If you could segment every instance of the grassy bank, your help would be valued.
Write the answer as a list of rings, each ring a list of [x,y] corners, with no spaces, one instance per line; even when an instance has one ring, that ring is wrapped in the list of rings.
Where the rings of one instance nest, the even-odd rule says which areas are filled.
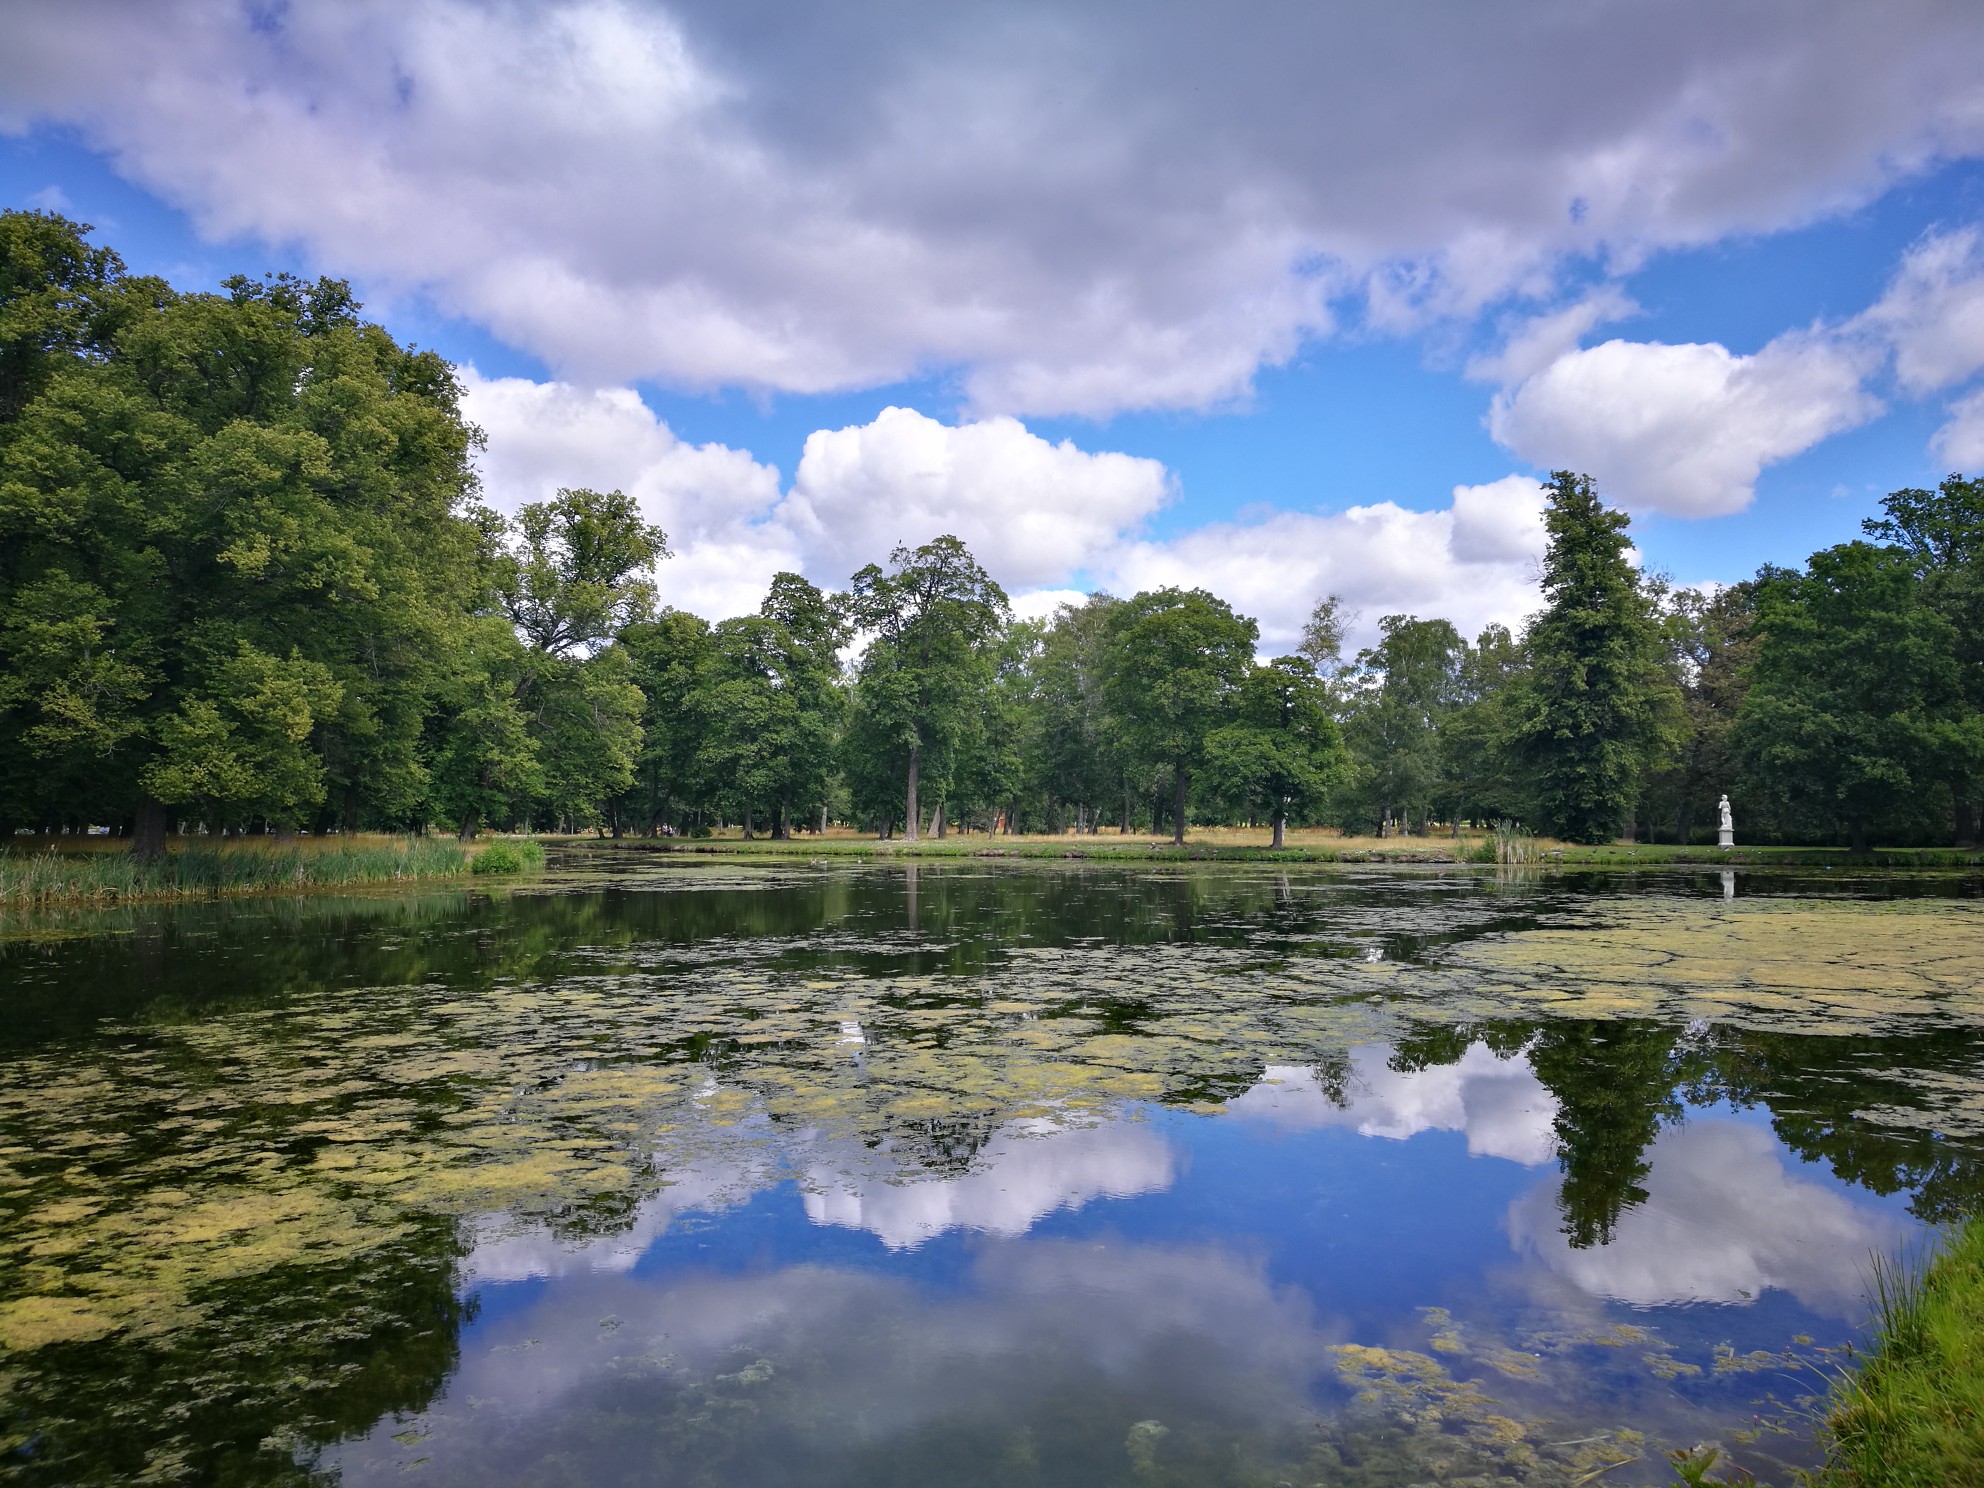
[[[1480,833],[1386,838],[1344,835],[1324,830],[1290,831],[1284,849],[1272,849],[1267,829],[1213,828],[1192,831],[1182,848],[1166,837],[1068,834],[1019,835],[952,834],[940,839],[886,840],[844,829],[802,834],[782,842],[760,837],[747,841],[734,829],[704,838],[573,838],[572,844],[664,853],[784,856],[807,858],[993,858],[1326,863],[1444,863],[1493,861],[1493,838]],[[1637,866],[1790,867],[1858,866],[1937,868],[1984,867],[1984,853],[1947,850],[1883,849],[1857,857],[1843,848],[1743,847],[1726,852],[1711,846],[1659,844],[1578,845],[1537,838],[1534,861],[1543,866],[1624,868]]]
[[[147,865],[136,862],[121,846],[79,850],[49,847],[0,853],[0,907],[198,898],[271,891],[303,891],[457,876],[469,871],[473,855],[451,838],[381,838],[249,839],[212,843],[195,840],[172,845],[163,859]],[[508,843],[482,848],[484,855]]]
[[[1825,1488],[1963,1488],[1984,1485],[1984,1220],[1971,1220],[1954,1235],[1945,1249],[1923,1268],[1888,1267],[1877,1274],[1876,1338],[1872,1352],[1835,1389],[1827,1416],[1828,1465],[1816,1481]]]

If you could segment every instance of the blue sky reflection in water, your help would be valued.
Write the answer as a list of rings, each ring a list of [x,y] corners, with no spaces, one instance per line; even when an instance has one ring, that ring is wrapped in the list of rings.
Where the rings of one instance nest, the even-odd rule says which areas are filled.
[[[1874,1196],[1789,1153],[1764,1121],[1719,1106],[1696,1110],[1655,1140],[1644,1200],[1623,1215],[1608,1242],[1574,1250],[1563,1232],[1552,1098],[1520,1055],[1502,1059],[1475,1043],[1457,1066],[1398,1073],[1385,1046],[1355,1049],[1341,1105],[1305,1069],[1274,1069],[1217,1115],[1126,1109],[1091,1127],[1002,1130],[958,1177],[895,1181],[877,1171],[850,1177],[842,1153],[796,1154],[803,1178],[737,1171],[693,1173],[645,1206],[629,1232],[573,1247],[537,1231],[490,1233],[465,1261],[481,1304],[445,1398],[409,1428],[397,1417],[333,1456],[348,1482],[388,1481],[416,1460],[447,1481],[545,1482],[554,1462],[592,1482],[650,1482],[650,1414],[674,1408],[666,1375],[677,1370],[734,1385],[734,1408],[760,1419],[752,1391],[794,1368],[801,1377],[747,1434],[738,1481],[861,1481],[852,1468],[875,1438],[933,1436],[988,1447],[1051,1434],[1058,1418],[1087,1408],[1095,1468],[1139,1419],[1181,1430],[1272,1437],[1343,1402],[1331,1346],[1359,1342],[1428,1351],[1431,1307],[1496,1340],[1543,1332],[1603,1338],[1615,1323],[1650,1330],[1683,1362],[1713,1369],[1718,1344],[1743,1355],[1850,1336],[1870,1255],[1892,1250],[1920,1229],[1899,1201]],[[1745,1372],[1686,1392],[1684,1409],[1639,1340],[1598,1346],[1626,1361],[1544,1411],[1644,1428],[1729,1422],[1785,1381]],[[933,1440],[923,1464],[942,1481],[979,1481]],[[1434,1351],[1461,1374],[1478,1362]]]
[[[14,1015],[0,1032],[0,1309],[7,1473],[25,1483],[401,1481],[514,1484],[1321,1483],[1662,1481],[1666,1449],[1719,1440],[1777,1481],[1810,1449],[1797,1403],[1860,1324],[1866,1264],[1977,1201],[1984,1108],[1984,907],[1958,880],[1744,877],[1733,899],[1715,875],[1509,878],[1478,873],[696,864],[602,852],[567,859],[537,889],[129,910],[9,925],[0,960]]]

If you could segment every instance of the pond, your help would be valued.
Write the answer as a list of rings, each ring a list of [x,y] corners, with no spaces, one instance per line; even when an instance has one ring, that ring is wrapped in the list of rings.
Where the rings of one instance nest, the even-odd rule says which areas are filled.
[[[1812,1461],[1812,1402],[1863,1328],[1872,1257],[1905,1253],[1984,1197],[1984,900],[1966,878],[1690,873],[1512,876],[1480,871],[701,862],[603,848],[514,889],[240,902],[36,917],[0,926],[0,1476],[26,1483],[957,1485],[1663,1484],[1670,1450],[1714,1442],[1768,1482]]]

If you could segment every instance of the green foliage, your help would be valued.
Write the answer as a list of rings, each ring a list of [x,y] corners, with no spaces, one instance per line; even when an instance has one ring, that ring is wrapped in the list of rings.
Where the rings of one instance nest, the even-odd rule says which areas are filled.
[[[447,652],[441,641],[479,589],[477,533],[457,512],[471,482],[467,459],[474,433],[460,417],[453,369],[360,321],[348,290],[336,281],[230,280],[225,294],[178,294],[156,280],[128,278],[116,258],[59,217],[0,213],[0,731],[0,821],[75,816],[113,822],[164,804],[202,813],[216,826],[259,816],[300,823],[319,808],[331,783],[405,809],[422,788],[421,731]]]
[[[1201,764],[1210,738],[1251,669],[1259,629],[1253,620],[1237,616],[1225,602],[1204,590],[1167,588],[1139,594],[1109,610],[1102,679],[1102,697],[1124,753],[1129,759],[1170,770],[1173,785],[1174,841],[1183,842],[1190,775]]]
[[[1510,744],[1526,767],[1539,827],[1574,842],[1604,842],[1617,836],[1647,768],[1657,760],[1672,731],[1678,700],[1662,662],[1650,599],[1627,557],[1626,516],[1603,505],[1590,478],[1559,470],[1551,478],[1545,520],[1549,540],[1541,580],[1546,605],[1527,631],[1528,666],[1513,700]]]
[[[1755,625],[1761,637],[1750,688],[1741,706],[1731,743],[1755,791],[1784,816],[1812,818],[1848,832],[1856,850],[1865,850],[1871,826],[1896,819],[1915,801],[1979,755],[1978,717],[1962,714],[1954,631],[1948,620],[1928,603],[1906,552],[1855,541],[1814,555],[1806,572],[1768,571],[1758,582]]]
[[[627,626],[650,617],[654,603],[654,585],[645,577],[657,560],[670,556],[663,531],[642,521],[637,504],[621,492],[600,493],[584,489],[560,489],[552,502],[526,504],[509,527],[513,536],[499,558],[497,581],[504,609],[528,644],[548,656],[583,654],[607,642]]]
[[[526,838],[515,840],[498,840],[481,849],[470,862],[470,871],[476,875],[516,873],[543,867],[546,857],[542,844],[533,839]]]
[[[1231,721],[1212,731],[1206,743],[1206,780],[1215,793],[1272,823],[1274,847],[1281,848],[1287,820],[1309,816],[1320,808],[1345,767],[1344,749],[1329,707],[1328,690],[1306,658],[1284,657],[1252,669],[1237,691]]]
[[[1353,789],[1354,814],[1368,823],[1425,821],[1443,791],[1442,731],[1448,718],[1462,702],[1468,646],[1450,622],[1389,614],[1380,620],[1380,643],[1360,653],[1346,691],[1346,732],[1357,766]]]
[[[191,843],[153,862],[138,862],[130,854],[98,851],[72,852],[0,853],[0,905],[19,906],[85,901],[108,903],[142,900],[214,897],[252,892],[330,888],[364,883],[410,881],[456,875],[468,869],[468,859],[456,842],[416,837],[389,843],[361,841],[324,845],[274,844],[265,838],[215,844]]]
[[[1940,1255],[1917,1269],[1878,1263],[1874,1274],[1876,1314],[1873,1351],[1834,1389],[1825,1423],[1829,1456],[1819,1482],[1829,1488],[1933,1488],[1984,1481],[1984,1321],[1984,1222],[1973,1218],[1953,1231]]]
[[[927,751],[935,793],[941,801],[956,748],[972,723],[972,704],[992,678],[991,646],[1010,614],[1006,597],[955,536],[944,535],[918,548],[898,547],[891,555],[891,571],[870,565],[853,575],[847,612],[856,629],[872,633],[856,681],[863,731],[872,744],[902,756],[904,788],[900,809],[908,838],[918,837],[919,798]]]
[[[654,572],[667,542],[624,492],[566,488],[507,519],[474,503],[477,432],[463,420],[455,369],[370,325],[343,281],[236,277],[204,295],[134,275],[85,228],[48,213],[0,212],[0,832],[112,824],[155,857],[170,821],[211,830],[543,826],[696,833],[744,820],[780,835],[836,814],[917,838],[930,823],[1129,829],[1167,814],[1180,844],[1193,806],[1215,817],[1373,825],[1512,819],[1579,842],[1606,843],[1631,821],[1693,836],[1720,790],[1733,788],[1747,836],[1975,842],[1984,803],[1984,483],[1953,475],[1936,490],[1897,490],[1865,542],[1715,593],[1671,592],[1630,565],[1624,514],[1605,509],[1588,478],[1558,471],[1549,488],[1543,608],[1519,636],[1491,625],[1470,646],[1445,619],[1390,614],[1350,667],[1342,655],[1356,618],[1335,594],[1313,604],[1295,660],[1256,666],[1257,626],[1205,590],[1168,589],[1063,608],[1048,625],[1013,625],[1004,593],[955,536],[897,550],[835,594],[781,573],[757,614],[709,623],[658,604]]]

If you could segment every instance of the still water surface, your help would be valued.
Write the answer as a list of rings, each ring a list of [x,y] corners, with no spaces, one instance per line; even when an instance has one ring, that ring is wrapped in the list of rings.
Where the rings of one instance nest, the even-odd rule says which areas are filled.
[[[0,1477],[30,1483],[1194,1485],[1668,1482],[1667,1451],[1717,1441],[1769,1482],[1810,1461],[1809,1401],[1863,1323],[1869,1258],[1906,1249],[1984,1195],[1984,903],[1965,879],[1444,873],[690,863],[606,852],[569,857],[538,887],[338,900],[241,902],[18,922],[0,929]]]

